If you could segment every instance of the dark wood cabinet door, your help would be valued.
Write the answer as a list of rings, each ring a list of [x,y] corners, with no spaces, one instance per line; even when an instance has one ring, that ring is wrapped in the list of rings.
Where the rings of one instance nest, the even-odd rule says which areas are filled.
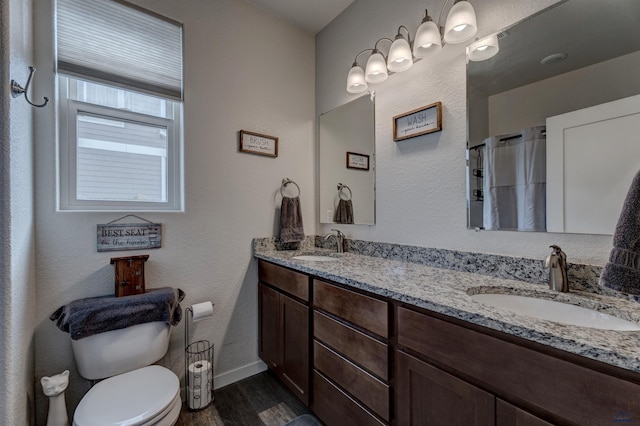
[[[304,404],[309,405],[309,376],[310,372],[309,361],[310,334],[309,323],[310,308],[280,293],[280,315],[282,338],[282,352],[281,377],[284,382],[298,397]]]
[[[500,399],[497,399],[496,406],[496,426],[553,426],[553,424],[539,418],[523,410]]]
[[[267,364],[269,368],[277,372],[282,362],[282,352],[281,348],[282,342],[280,314],[280,293],[262,284],[259,284],[259,357]]]
[[[396,407],[397,425],[434,426],[484,426],[495,425],[495,396],[480,389],[437,368],[397,350],[396,364],[397,378]]]

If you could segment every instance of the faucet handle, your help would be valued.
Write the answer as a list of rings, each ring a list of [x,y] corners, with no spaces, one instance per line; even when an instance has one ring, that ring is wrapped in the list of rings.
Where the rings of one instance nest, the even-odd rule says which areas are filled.
[[[346,235],[339,230],[337,229],[331,229],[331,231],[335,231],[336,232],[338,237],[340,238],[344,238],[345,236]]]

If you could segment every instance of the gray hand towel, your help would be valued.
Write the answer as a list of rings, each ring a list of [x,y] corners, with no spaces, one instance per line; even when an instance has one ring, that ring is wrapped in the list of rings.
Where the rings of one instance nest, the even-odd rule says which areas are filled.
[[[283,197],[282,200],[280,215],[280,242],[282,243],[301,242],[304,238],[304,232],[300,201],[299,197]]]
[[[626,197],[613,237],[613,248],[610,255],[609,261],[604,267],[599,280],[600,285],[631,295],[640,296],[640,170],[635,176]]]
[[[349,224],[353,224],[354,222],[353,208],[352,201],[348,200],[340,199],[336,210],[334,216],[334,222],[336,223]]]
[[[182,310],[179,302],[183,300],[185,293],[179,288],[164,287],[166,288],[148,289],[146,293],[122,297],[106,296],[78,299],[57,309],[50,317],[61,331],[70,332],[72,340],[78,340],[95,334],[129,327],[135,325],[149,322],[160,321],[176,326],[182,318]]]

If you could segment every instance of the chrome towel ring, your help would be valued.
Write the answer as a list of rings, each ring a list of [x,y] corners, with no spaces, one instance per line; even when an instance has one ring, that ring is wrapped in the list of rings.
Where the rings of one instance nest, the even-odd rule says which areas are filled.
[[[298,192],[299,193],[295,196],[300,196],[301,192],[300,188],[297,183],[288,178],[284,178],[282,181],[282,183],[280,189],[281,196],[285,196],[283,192],[287,185],[292,184],[297,188]]]
[[[339,182],[337,186],[339,198],[343,200],[351,200],[352,198],[352,192],[349,186],[345,185]],[[345,190],[348,191],[348,198],[344,198],[343,199],[343,195],[346,197],[347,195],[345,191]]]

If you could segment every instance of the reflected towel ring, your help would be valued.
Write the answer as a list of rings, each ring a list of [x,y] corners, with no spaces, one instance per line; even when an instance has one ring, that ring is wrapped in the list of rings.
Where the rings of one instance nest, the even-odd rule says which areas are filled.
[[[337,187],[338,191],[339,198],[347,201],[352,199],[352,192],[350,188],[348,186],[341,183],[338,183]],[[342,196],[344,192],[345,189],[348,190],[349,194],[348,193],[348,198],[343,198]]]
[[[285,197],[284,196],[283,189],[289,184],[294,184],[298,191],[298,194],[295,196],[300,196],[301,192],[300,188],[297,183],[288,178],[284,178],[282,181],[281,187],[280,190],[281,196]]]

